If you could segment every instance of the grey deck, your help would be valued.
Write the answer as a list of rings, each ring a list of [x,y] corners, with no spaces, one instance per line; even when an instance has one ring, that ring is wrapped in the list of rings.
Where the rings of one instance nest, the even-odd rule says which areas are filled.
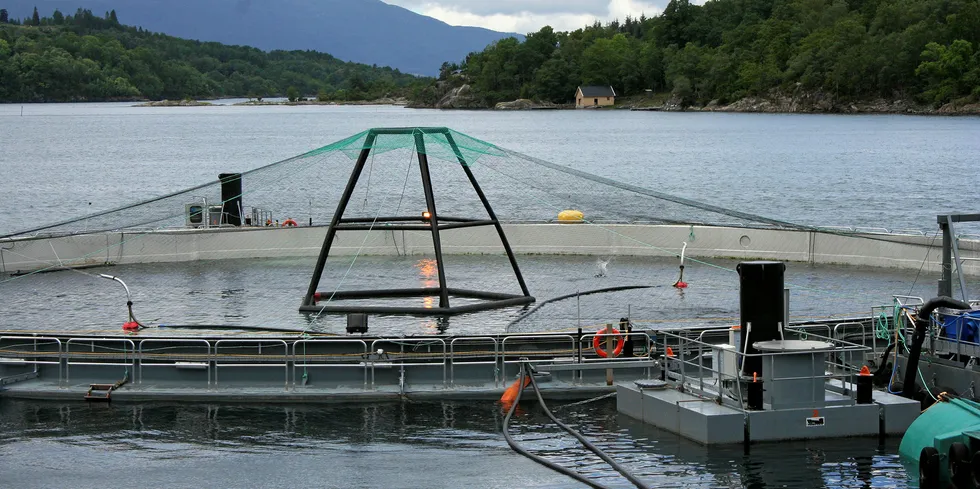
[[[617,386],[617,404],[619,411],[632,417],[706,445],[767,441],[889,435],[902,434],[919,414],[919,402],[881,392],[873,392],[873,403],[862,405],[831,405],[847,397],[827,390],[827,406],[817,409],[805,408],[772,410],[768,404],[762,411],[745,411],[717,403],[715,399],[699,397],[673,388],[657,390],[641,389],[632,382],[620,382]],[[823,418],[823,423],[815,426],[807,424],[807,419]]]
[[[504,391],[504,387],[495,387],[492,383],[476,386],[419,386],[400,391],[398,386],[378,386],[369,390],[357,388],[299,386],[286,389],[282,387],[234,387],[202,388],[160,383],[159,384],[125,385],[111,393],[112,402],[141,402],[162,401],[195,402],[316,403],[400,400],[497,400]],[[41,400],[81,401],[89,388],[89,383],[75,383],[60,387],[57,382],[38,380],[29,380],[10,385],[0,392],[1,397]],[[583,399],[614,392],[616,387],[598,383],[574,383],[555,381],[540,384],[542,395],[547,399]]]

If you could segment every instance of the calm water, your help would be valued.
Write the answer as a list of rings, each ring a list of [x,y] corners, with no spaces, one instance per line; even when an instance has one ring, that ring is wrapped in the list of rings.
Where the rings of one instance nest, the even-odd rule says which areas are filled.
[[[145,487],[256,487],[512,488],[517,487],[556,488],[583,487],[510,451],[501,433],[503,413],[494,403],[386,403],[378,405],[271,406],[203,405],[99,405],[40,403],[0,400],[0,482],[6,487],[133,487],[133,475]],[[806,488],[912,487],[897,456],[898,440],[889,439],[881,446],[875,439],[754,445],[747,454],[740,446],[708,449],[616,413],[614,402],[558,409],[557,414],[653,488]],[[528,404],[511,424],[511,434],[529,450],[573,468],[614,488],[634,487],[546,419],[537,406]]]
[[[443,112],[384,107],[262,107],[134,108],[126,104],[63,105],[0,107],[0,233],[111,207],[216,179],[217,173],[247,170],[312,149],[374,126],[444,125],[510,149],[605,176],[726,207],[805,224],[920,229],[932,234],[937,213],[976,211],[980,119],[879,116],[836,116],[603,112]],[[572,487],[572,482],[510,452],[500,434],[501,413],[491,404],[444,403],[323,406],[89,405],[0,401],[0,487],[130,487],[136,466],[142,484],[154,487],[279,487],[305,485],[321,487]],[[828,487],[910,487],[897,456],[897,440],[866,440],[758,445],[746,456],[740,448],[705,449],[616,414],[612,403],[565,410],[561,414],[655,487]],[[512,330],[542,330],[617,319],[629,310],[636,316],[724,323],[737,316],[737,279],[728,262],[688,266],[685,277],[692,287],[681,294],[668,286],[676,279],[676,263],[666,259],[617,259],[609,264],[607,277],[596,277],[596,257],[523,257],[520,263],[538,300],[592,288],[626,284],[651,285],[655,288],[550,305]],[[137,315],[151,323],[269,324],[285,327],[336,330],[337,322],[311,322],[294,312],[309,275],[310,259],[113,267],[133,285]],[[125,311],[120,291],[94,277],[92,273],[58,273],[18,279],[0,276],[0,327],[99,329],[122,321]],[[794,291],[792,310],[796,316],[866,313],[868,305],[887,302],[892,293],[930,294],[936,277],[917,273],[791,265],[785,280]],[[514,429],[533,450],[621,488],[626,483],[550,425],[530,403]],[[373,331],[415,334],[501,330],[522,311],[514,310],[437,322],[373,319]],[[458,280],[478,280],[490,265],[482,257],[462,257],[449,268]],[[369,260],[366,282],[384,276],[391,267],[416,270],[415,258]]]
[[[804,224],[934,230],[937,213],[976,211],[975,188],[980,182],[980,117],[942,117],[663,113],[616,111],[540,111],[522,112],[413,110],[395,107],[260,107],[138,108],[122,103],[23,105],[0,105],[0,231],[16,230],[125,203],[215,180],[218,173],[251,169],[317,148],[374,126],[446,126],[519,152],[608,177],[731,208]]]
[[[222,260],[171,264],[130,265],[17,277],[1,276],[0,329],[116,331],[126,318],[125,296],[120,285],[96,277],[99,272],[123,277],[133,292],[134,311],[142,323],[156,325],[241,325],[342,333],[346,320],[341,316],[309,317],[296,311],[309,282],[315,259],[311,258]],[[520,266],[530,290],[539,302],[565,295],[616,286],[636,285],[650,288],[574,297],[544,305],[514,324],[530,308],[512,308],[457,316],[444,320],[371,316],[371,333],[421,335],[441,333],[470,334],[564,330],[616,321],[623,316],[691,325],[738,323],[739,311],[738,278],[733,261],[711,260],[711,266],[688,261],[684,275],[690,287],[682,291],[671,287],[678,275],[676,259],[617,257],[606,265],[606,276],[596,278],[596,257],[519,255]],[[872,305],[889,305],[893,294],[934,295],[938,276],[907,271],[789,264],[784,282],[791,290],[791,314],[795,320],[868,316]],[[427,259],[416,257],[358,257],[359,274],[349,279],[343,290],[384,286],[413,287],[438,283],[420,276],[419,265]],[[457,287],[520,293],[509,270],[493,273],[504,257],[464,256],[447,257],[447,280]],[[346,269],[347,263],[336,262],[325,274],[341,275]],[[980,291],[980,279],[973,277],[967,282],[971,291]],[[148,330],[143,334],[174,333],[175,329]],[[411,306],[424,306],[424,298],[410,299]]]

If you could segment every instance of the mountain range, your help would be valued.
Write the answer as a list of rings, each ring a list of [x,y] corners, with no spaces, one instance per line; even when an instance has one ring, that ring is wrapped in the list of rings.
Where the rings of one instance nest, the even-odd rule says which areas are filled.
[[[56,8],[64,14],[72,14],[81,7],[99,14],[115,10],[120,22],[149,30],[183,38],[257,47],[264,50],[314,50],[328,53],[343,60],[395,68],[406,73],[429,76],[437,75],[442,62],[461,62],[470,52],[481,51],[489,44],[502,38],[523,36],[474,27],[452,26],[443,22],[379,0],[0,0],[0,8],[6,8],[12,18],[31,17],[35,5],[42,16],[50,16]]]

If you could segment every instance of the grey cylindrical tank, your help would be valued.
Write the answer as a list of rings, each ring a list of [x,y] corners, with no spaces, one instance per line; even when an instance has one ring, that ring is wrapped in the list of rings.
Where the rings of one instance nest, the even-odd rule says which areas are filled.
[[[784,301],[783,296],[785,264],[781,262],[766,261],[739,262],[737,269],[740,279],[740,319],[742,335],[739,347],[740,351],[749,354],[758,353],[751,345],[756,342],[780,339],[778,325],[784,318]],[[762,375],[762,362],[760,357],[744,358],[741,370],[742,374],[751,376],[754,371]],[[747,327],[751,322],[751,332]]]

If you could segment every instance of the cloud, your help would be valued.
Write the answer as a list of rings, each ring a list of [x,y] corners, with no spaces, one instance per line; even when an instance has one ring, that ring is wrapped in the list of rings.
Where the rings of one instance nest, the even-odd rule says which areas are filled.
[[[476,0],[384,0],[389,3],[407,8],[421,14],[436,18],[452,25],[480,26],[499,31],[525,33],[534,32],[547,25],[562,31],[574,30],[597,21],[606,22],[616,19],[622,20],[628,15],[637,17],[644,13],[648,17],[661,13],[661,4],[668,0],[498,0],[494,1]]]

